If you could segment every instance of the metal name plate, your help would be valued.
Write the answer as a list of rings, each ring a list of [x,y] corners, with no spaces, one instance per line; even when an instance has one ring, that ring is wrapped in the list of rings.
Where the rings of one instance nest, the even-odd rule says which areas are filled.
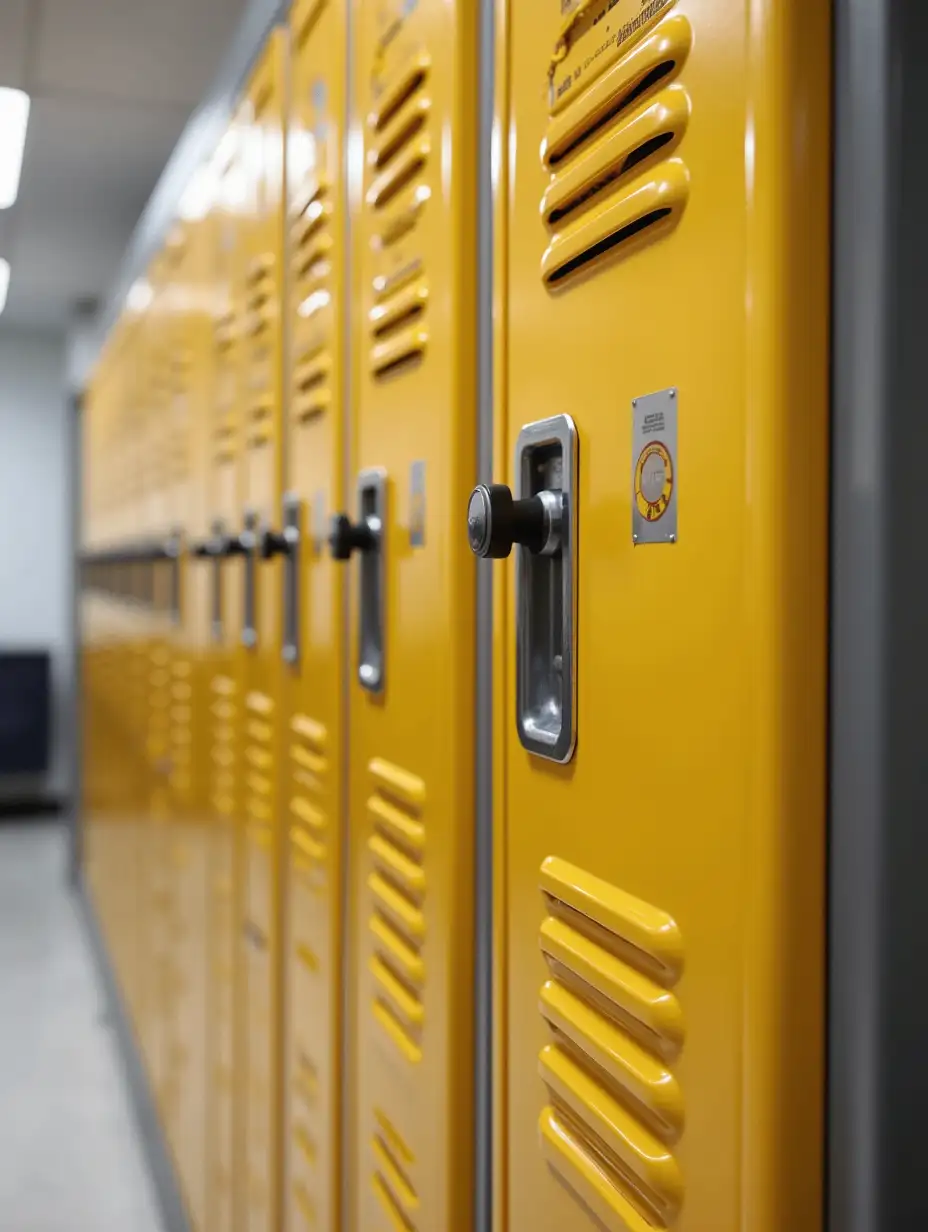
[[[632,400],[633,437],[632,446],[632,536],[634,545],[676,544],[678,532],[678,410],[679,396],[676,387]]]

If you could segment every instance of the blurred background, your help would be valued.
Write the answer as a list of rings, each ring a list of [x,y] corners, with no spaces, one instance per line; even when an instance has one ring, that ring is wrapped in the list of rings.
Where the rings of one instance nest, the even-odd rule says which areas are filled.
[[[73,686],[71,562],[73,523],[71,402],[98,342],[97,324],[105,296],[112,290],[135,227],[191,116],[207,96],[243,18],[243,0],[0,0],[0,89],[23,91],[29,106],[24,144],[19,144],[21,98],[8,96],[0,123],[0,180],[16,198],[0,214],[0,269],[0,294],[6,298],[0,318],[0,524],[14,529],[0,556],[0,666],[9,672],[42,674],[42,664],[18,656],[47,655],[50,687],[48,765],[39,770],[27,761],[37,748],[23,732],[19,754],[23,769],[11,763],[0,776],[0,796],[7,810],[58,808],[73,790],[69,715]],[[36,739],[41,742],[42,716],[34,715]],[[14,187],[20,151],[22,173]]]
[[[77,522],[75,399],[99,342],[100,321],[136,228],[180,137],[211,89],[242,20],[244,0],[0,0],[0,524],[4,529],[0,559],[0,1228],[15,1232],[156,1232],[162,1224],[101,986],[86,944],[78,902],[66,892],[70,852],[67,840],[75,789],[75,676],[73,560]]]

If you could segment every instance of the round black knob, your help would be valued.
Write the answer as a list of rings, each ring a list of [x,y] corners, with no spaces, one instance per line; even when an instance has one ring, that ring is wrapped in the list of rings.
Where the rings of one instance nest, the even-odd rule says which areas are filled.
[[[278,555],[289,555],[291,548],[291,542],[285,533],[267,529],[260,533],[258,546],[260,555],[263,560],[269,560]]]
[[[220,536],[216,545],[215,554],[221,556],[241,556],[248,555],[254,551],[257,546],[256,536],[252,530],[245,530],[238,535],[232,536]]]
[[[514,544],[522,545],[535,554],[545,551],[551,538],[551,511],[542,495],[516,501],[508,486],[500,484],[477,485],[470,497],[467,516],[468,536],[471,549],[477,557],[499,559],[508,557]],[[555,496],[546,492],[544,496]]]
[[[354,550],[369,551],[376,546],[377,535],[369,520],[353,524],[345,513],[333,515],[330,527],[329,544],[333,560],[347,561]]]

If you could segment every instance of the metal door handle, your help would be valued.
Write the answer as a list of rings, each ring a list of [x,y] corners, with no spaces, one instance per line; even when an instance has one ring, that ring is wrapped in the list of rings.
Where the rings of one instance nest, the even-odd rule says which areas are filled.
[[[577,518],[576,502],[578,453],[576,427],[569,416],[562,415],[525,426],[518,439],[515,458],[516,496],[505,484],[477,485],[468,502],[467,527],[470,546],[477,557],[500,559],[509,556],[515,544],[520,547],[516,578],[517,731],[524,747],[537,756],[564,764],[572,758],[576,742],[577,650],[576,644]]]
[[[355,551],[359,553],[358,677],[361,686],[369,692],[378,693],[383,692],[385,681],[385,567],[387,496],[387,473],[381,468],[371,468],[360,473],[358,479],[358,519],[354,523],[345,512],[332,517],[329,539],[330,549],[333,559],[347,562]]]
[[[242,556],[244,560],[243,605],[243,612],[241,638],[242,644],[250,650],[257,645],[256,610],[256,555],[259,544],[258,527],[258,515],[251,510],[244,514],[244,529],[240,534],[227,540],[224,555]]]

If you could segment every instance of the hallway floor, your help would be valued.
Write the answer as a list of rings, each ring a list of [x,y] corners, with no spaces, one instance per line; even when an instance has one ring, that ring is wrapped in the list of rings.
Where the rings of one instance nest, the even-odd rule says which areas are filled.
[[[38,819],[20,824],[0,823],[0,1228],[7,1232],[161,1232],[157,1207],[131,1109],[117,1050],[80,912],[66,880],[66,838],[63,826]]]

